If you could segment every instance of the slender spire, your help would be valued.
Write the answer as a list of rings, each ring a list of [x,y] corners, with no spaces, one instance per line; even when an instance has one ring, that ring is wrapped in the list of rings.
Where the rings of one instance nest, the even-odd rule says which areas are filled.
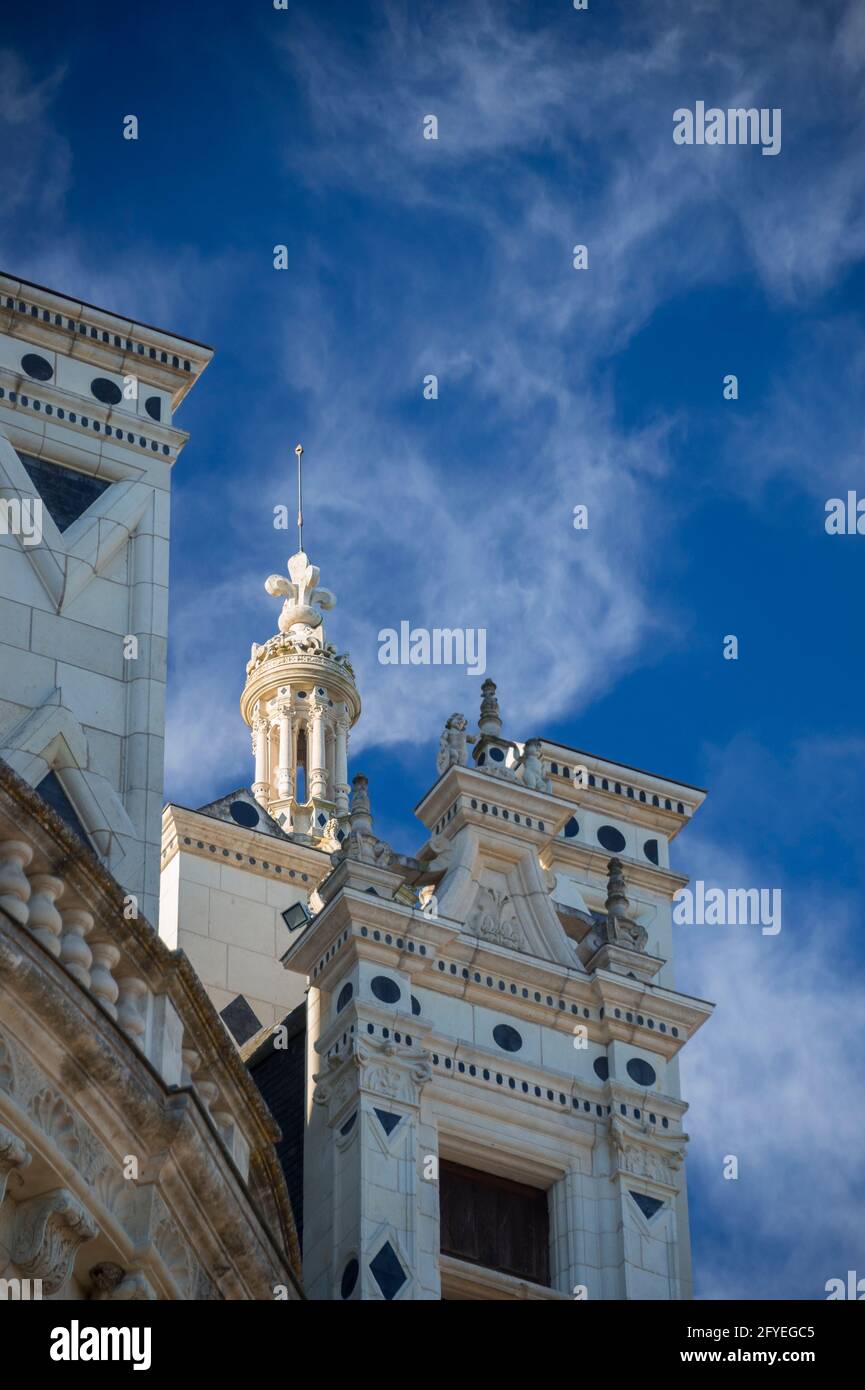
[[[303,538],[302,534],[303,526],[302,503],[302,464],[303,448],[302,444],[298,443],[295,448],[295,453],[297,460],[298,507],[297,521],[299,536],[298,552],[303,553]]]

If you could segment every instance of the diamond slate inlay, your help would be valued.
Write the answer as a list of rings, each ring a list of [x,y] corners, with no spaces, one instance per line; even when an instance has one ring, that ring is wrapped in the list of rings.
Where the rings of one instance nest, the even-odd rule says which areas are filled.
[[[220,1015],[238,1044],[242,1045],[258,1031],[262,1025],[256,1014],[243,996],[239,995],[222,1010]]]
[[[385,1299],[392,1300],[407,1281],[407,1277],[398,1258],[389,1241],[386,1241],[372,1261],[369,1267]]]
[[[645,1216],[649,1219],[664,1205],[663,1201],[638,1192],[630,1191],[631,1196]]]
[[[375,1113],[386,1134],[390,1135],[399,1123],[402,1116],[375,1107]]]

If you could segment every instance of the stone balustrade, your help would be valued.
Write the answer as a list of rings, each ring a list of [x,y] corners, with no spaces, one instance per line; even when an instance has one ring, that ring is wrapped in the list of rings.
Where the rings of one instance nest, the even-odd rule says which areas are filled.
[[[63,964],[73,979],[97,1001],[127,1036],[161,1070],[166,1080],[193,1086],[224,1144],[236,1160],[245,1155],[248,1164],[248,1147],[236,1141],[236,1122],[222,1089],[202,1063],[201,1055],[190,1049],[181,1052],[179,1076],[166,1075],[166,1066],[174,1073],[178,1059],[166,1054],[154,1009],[154,990],[136,969],[133,955],[95,929],[94,917],[63,878],[43,870],[40,856],[26,839],[0,840],[0,910],[21,926],[26,927],[43,948]]]
[[[261,1137],[249,1132],[249,1102],[259,1111],[257,1118],[274,1134],[275,1127],[225,1034],[224,1029],[184,956],[168,950],[147,921],[129,913],[128,900],[47,807],[36,797],[36,816],[32,820],[0,810],[0,914],[26,930],[117,1025],[129,1041],[142,1052],[169,1085],[190,1087],[244,1179],[248,1176],[250,1152],[260,1147]],[[211,1020],[209,1056],[200,1051],[202,1001]],[[15,782],[28,800],[34,795],[5,765],[0,770],[0,782]],[[94,877],[104,880],[94,894]],[[196,1048],[186,1044],[189,1037],[197,1040]]]
[[[29,785],[0,759],[0,1222],[0,1276],[9,1258],[15,1278],[49,1278],[75,1297],[112,1298],[195,1297],[274,1297],[277,1288],[299,1297],[300,1255],[291,1207],[274,1146],[280,1133],[187,957],[168,948],[120,886]],[[215,1222],[235,1256],[214,1258],[211,1238],[202,1234]],[[116,1116],[125,1117],[128,1136],[118,1138]],[[65,1089],[64,1056],[76,1085]],[[125,1171],[130,1155],[140,1164],[135,1175]],[[48,1259],[62,1245],[64,1262]],[[185,1174],[183,1185],[171,1181],[177,1170]],[[90,1250],[98,1261],[88,1276]],[[118,1220],[126,1233],[115,1239]]]

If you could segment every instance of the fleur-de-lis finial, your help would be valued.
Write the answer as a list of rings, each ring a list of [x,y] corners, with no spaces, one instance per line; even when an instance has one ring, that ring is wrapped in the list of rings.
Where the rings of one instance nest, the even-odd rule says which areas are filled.
[[[278,622],[279,632],[286,633],[296,626],[314,629],[322,625],[322,615],[319,609],[330,610],[336,605],[336,597],[331,591],[319,587],[320,569],[309,562],[307,555],[302,550],[290,557],[288,564],[289,580],[280,575],[272,575],[265,581],[265,589],[271,596],[283,596],[285,600]]]

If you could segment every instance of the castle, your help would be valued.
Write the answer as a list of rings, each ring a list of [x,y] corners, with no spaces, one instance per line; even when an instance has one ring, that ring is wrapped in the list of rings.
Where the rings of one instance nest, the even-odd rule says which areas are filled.
[[[0,851],[0,1165],[10,1177],[0,1215],[0,1276],[23,1278],[49,1256],[21,1253],[30,1210],[69,1247],[51,1296],[353,1300],[688,1299],[691,1277],[679,1052],[712,1008],[674,989],[671,899],[688,881],[669,868],[669,844],[703,802],[702,790],[544,739],[508,736],[493,681],[484,681],[476,732],[460,712],[447,719],[417,816],[423,828],[412,856],[376,837],[367,778],[349,774],[349,741],[362,709],[351,659],[326,637],[325,618],[337,602],[301,545],[265,588],[283,603],[274,635],[252,646],[239,707],[251,735],[250,782],[198,808],[164,807],[158,866],[153,822],[160,803],[170,469],[184,440],[170,416],[209,360],[209,349],[0,276],[0,460],[6,496],[45,503],[43,545],[0,534],[3,603],[0,609],[0,810],[9,822]],[[135,1091],[145,1068],[155,1116],[182,1115],[183,1144],[165,1117],[144,1127]],[[114,1061],[74,1048],[75,1019],[85,1014]],[[194,1162],[210,1174],[207,1192],[191,1188]],[[146,659],[125,659],[131,636]]]

